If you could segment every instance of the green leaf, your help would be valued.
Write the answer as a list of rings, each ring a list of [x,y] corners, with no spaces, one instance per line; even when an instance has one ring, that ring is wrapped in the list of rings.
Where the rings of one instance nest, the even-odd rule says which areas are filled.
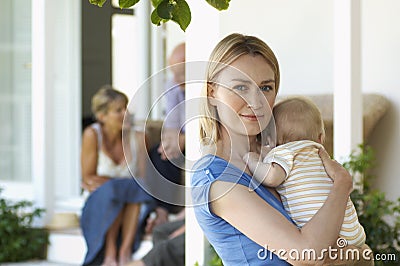
[[[153,23],[158,25],[162,22],[165,22],[169,20],[172,20],[178,24],[184,32],[190,23],[191,19],[191,14],[189,6],[185,0],[162,0],[158,5],[155,11],[157,12],[158,18],[153,12],[151,18]]]
[[[128,8],[133,6],[141,0],[119,0],[119,4],[120,8]]]
[[[190,23],[191,19],[191,12],[189,6],[185,0],[176,0],[176,4],[173,9],[172,12],[172,17],[171,19],[180,25],[180,27],[184,32]]]
[[[152,5],[154,8],[158,7],[158,5],[164,0],[151,0]]]
[[[172,19],[173,15],[172,16],[172,12],[175,7],[176,3],[175,1],[163,0],[160,2],[156,9],[156,11],[159,17],[163,19]]]
[[[219,11],[228,9],[230,0],[206,0],[207,4],[208,3]]]
[[[151,22],[156,25],[159,26],[161,25],[162,18],[159,17],[157,13],[157,11],[155,8],[151,14]]]
[[[104,6],[102,5],[107,1],[105,0],[89,0],[90,3],[94,5],[96,5],[100,7]]]

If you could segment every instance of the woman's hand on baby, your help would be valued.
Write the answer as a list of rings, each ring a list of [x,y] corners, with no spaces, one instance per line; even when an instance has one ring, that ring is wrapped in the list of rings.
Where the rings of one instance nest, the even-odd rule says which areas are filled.
[[[347,186],[348,189],[350,194],[353,189],[353,184],[352,177],[348,171],[339,163],[335,160],[331,159],[329,155],[324,148],[320,148],[319,151],[319,155],[321,159],[325,169],[328,175],[333,181],[334,183],[338,183],[338,182],[343,186]]]

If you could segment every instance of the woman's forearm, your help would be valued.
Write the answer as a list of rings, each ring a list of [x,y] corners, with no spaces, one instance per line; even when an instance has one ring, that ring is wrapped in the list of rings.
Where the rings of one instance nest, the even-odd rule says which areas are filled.
[[[90,192],[92,192],[107,181],[109,180],[109,177],[107,176],[101,176],[94,174],[96,175],[85,175],[83,176],[83,180],[82,187]]]
[[[278,212],[278,211],[268,204],[255,193],[250,193],[247,187],[241,186],[233,186],[229,183],[216,181],[211,187],[210,192],[211,207],[214,213],[225,220],[255,242],[262,246],[267,246],[272,252],[282,250],[286,252],[286,256],[289,252],[296,251],[300,254],[309,249],[319,256],[322,250],[327,248],[334,243],[339,234],[343,219],[350,189],[346,182],[337,181],[332,188],[331,192],[323,206],[311,220],[300,230]],[[305,258],[297,258],[299,259],[289,261],[290,263],[315,265],[316,260]]]

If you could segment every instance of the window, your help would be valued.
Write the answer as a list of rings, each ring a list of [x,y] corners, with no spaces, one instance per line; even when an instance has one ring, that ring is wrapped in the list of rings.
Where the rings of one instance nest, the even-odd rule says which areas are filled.
[[[1,128],[0,133],[0,181],[20,181],[29,182],[31,179],[31,0],[1,0],[0,19],[0,119]]]

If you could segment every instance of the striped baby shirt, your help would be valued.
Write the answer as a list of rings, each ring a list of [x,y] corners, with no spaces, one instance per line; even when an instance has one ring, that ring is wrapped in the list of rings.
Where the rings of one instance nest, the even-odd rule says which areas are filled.
[[[276,188],[280,196],[285,209],[298,227],[301,227],[311,219],[322,206],[326,200],[334,182],[328,177],[318,153],[318,151],[321,145],[315,142],[307,140],[301,140],[287,143],[279,146],[270,151],[263,161],[265,163],[275,163],[281,166],[286,173],[286,180]],[[349,196],[344,220],[339,237],[344,238],[349,245],[354,245],[361,247],[365,242],[366,236],[362,226],[359,222],[355,208]]]

